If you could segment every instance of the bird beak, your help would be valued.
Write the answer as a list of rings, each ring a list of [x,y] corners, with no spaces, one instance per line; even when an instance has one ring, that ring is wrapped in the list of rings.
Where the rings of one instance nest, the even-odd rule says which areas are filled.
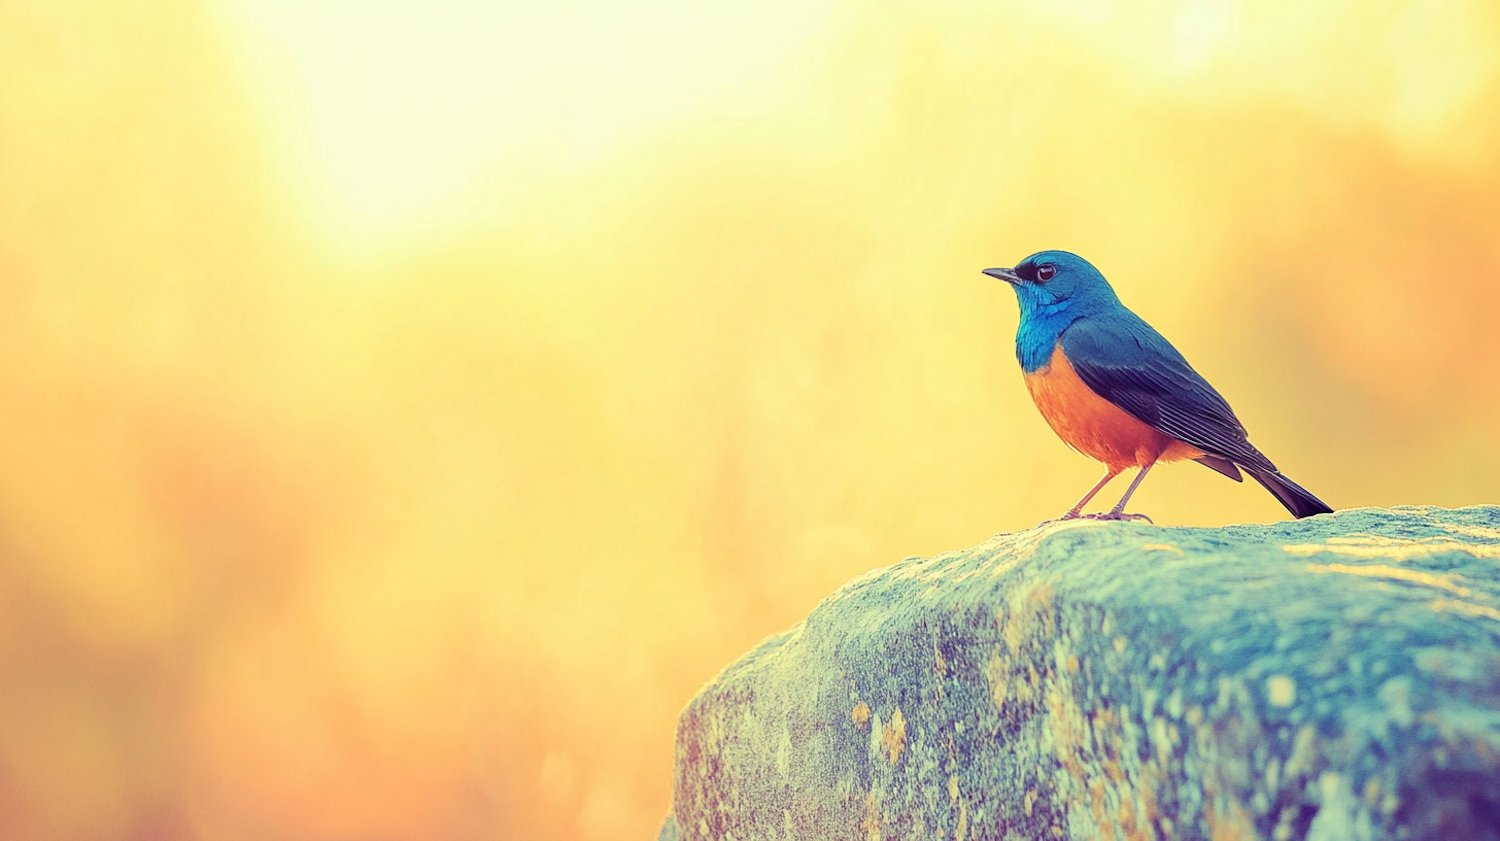
[[[1017,284],[1021,282],[1021,278],[1010,268],[992,268],[983,270],[983,274],[987,275],[1012,284]]]

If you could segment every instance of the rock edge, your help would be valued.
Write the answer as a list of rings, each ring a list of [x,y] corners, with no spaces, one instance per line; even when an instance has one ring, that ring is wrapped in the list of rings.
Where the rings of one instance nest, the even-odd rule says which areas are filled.
[[[677,733],[673,813],[662,827],[661,839],[1295,839],[1500,839],[1500,507],[1361,509],[1274,525],[1201,529],[1077,521],[994,537],[968,550],[903,561],[856,578],[825,599],[803,623],[769,638],[710,682],[684,710]]]

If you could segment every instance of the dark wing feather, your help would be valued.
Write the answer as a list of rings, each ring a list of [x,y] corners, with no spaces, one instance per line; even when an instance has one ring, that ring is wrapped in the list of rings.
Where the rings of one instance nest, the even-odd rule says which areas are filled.
[[[1063,350],[1073,368],[1089,388],[1146,424],[1208,453],[1241,465],[1276,472],[1274,465],[1248,442],[1246,432],[1225,400],[1197,373],[1165,338],[1134,314],[1122,308],[1115,312],[1087,317],[1074,322],[1062,335]]]
[[[1243,478],[1239,470],[1232,461],[1216,456],[1206,454],[1194,460],[1237,482],[1242,482]]]

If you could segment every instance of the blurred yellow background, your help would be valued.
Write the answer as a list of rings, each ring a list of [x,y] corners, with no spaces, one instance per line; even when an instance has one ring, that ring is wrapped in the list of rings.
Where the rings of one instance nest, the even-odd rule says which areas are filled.
[[[827,3],[0,3],[0,837],[20,839],[650,839],[669,805],[674,716],[703,680],[849,577],[910,555],[960,548],[1063,512],[1097,477],[1098,466],[1061,445],[1030,404],[1013,357],[1014,295],[978,272],[1047,247],[1081,252],[1223,392],[1271,459],[1334,506],[1497,502],[1500,474],[1500,8],[1488,1]],[[1285,514],[1265,491],[1187,464],[1156,471],[1134,500],[1161,525],[1273,522]]]

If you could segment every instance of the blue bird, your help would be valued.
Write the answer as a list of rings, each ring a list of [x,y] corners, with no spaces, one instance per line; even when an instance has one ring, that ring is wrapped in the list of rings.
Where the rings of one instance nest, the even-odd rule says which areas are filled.
[[[1012,284],[1021,309],[1015,349],[1031,396],[1048,424],[1069,446],[1105,464],[1106,474],[1061,519],[1079,518],[1083,507],[1113,478],[1130,466],[1141,469],[1115,508],[1097,519],[1150,519],[1124,512],[1126,503],[1154,464],[1190,458],[1238,482],[1241,468],[1274,495],[1297,518],[1332,512],[1331,508],[1285,476],[1247,440],[1247,433],[1225,400],[1164,337],[1122,304],[1102,274],[1085,259],[1065,251],[1044,251],[1029,256],[1014,268],[987,268],[983,273]]]

